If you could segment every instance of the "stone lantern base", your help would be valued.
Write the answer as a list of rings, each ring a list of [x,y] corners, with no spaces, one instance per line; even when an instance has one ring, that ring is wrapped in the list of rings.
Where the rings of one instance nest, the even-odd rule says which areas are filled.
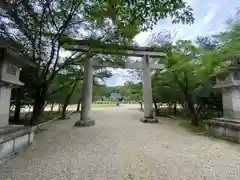
[[[213,88],[215,88],[221,90],[222,95],[223,109],[223,114],[224,114],[222,118],[216,118],[209,120],[205,121],[205,126],[208,131],[213,135],[219,137],[240,143],[240,70],[239,61],[238,63],[232,62],[228,69],[228,71],[224,73],[224,72],[218,75],[217,79],[216,84]]]
[[[0,127],[0,165],[6,161],[10,159],[22,151],[31,144],[32,144],[37,127],[26,127],[22,125],[8,125],[4,127]]]
[[[217,118],[205,121],[204,120],[205,127],[213,136],[220,137],[224,139],[230,140],[233,141],[240,143],[240,119],[236,119],[220,118]]]

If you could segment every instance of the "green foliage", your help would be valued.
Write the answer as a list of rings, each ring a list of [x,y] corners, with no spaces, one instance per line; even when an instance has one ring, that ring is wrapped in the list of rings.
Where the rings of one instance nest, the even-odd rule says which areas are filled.
[[[165,58],[165,63],[168,70],[163,74],[162,78],[163,82],[167,84],[173,80],[178,85],[181,90],[185,92],[194,93],[197,89],[202,87],[209,79],[213,77],[220,72],[221,68],[221,61],[213,57],[214,53],[207,52],[201,49],[196,47],[187,41],[178,41],[176,47],[174,47],[176,50],[172,52],[169,56]]]
[[[114,98],[111,97],[111,93],[120,93],[123,98],[123,100],[128,101],[140,101],[142,98],[142,87],[141,83],[137,83],[129,82],[122,86],[118,86],[112,87],[114,86],[99,85],[95,85],[93,89],[93,99],[95,100],[114,101],[119,101],[118,99]]]
[[[153,96],[154,100],[158,102],[162,102],[170,104],[174,103],[187,104],[188,109],[192,117],[192,123],[197,126],[199,119],[199,111],[205,107],[207,102],[211,104],[214,100],[219,103],[215,98],[216,97],[212,89],[213,81],[216,75],[224,69],[224,63],[221,61],[219,59],[218,51],[213,50],[211,51],[203,49],[194,45],[189,41],[177,41],[175,45],[166,44],[165,51],[167,53],[167,57],[163,60],[166,68],[164,72],[159,73],[155,73],[153,79]],[[211,98],[212,102],[206,100],[206,98]],[[197,104],[197,107],[194,105]]]
[[[221,59],[226,61],[233,60],[237,60],[240,58],[239,54],[240,42],[239,40],[240,36],[240,23],[238,22],[236,23],[235,23],[230,26],[230,30],[222,33],[221,34],[220,36],[222,45],[219,51],[219,55]]]
[[[125,4],[123,0],[108,1],[102,0],[91,0],[90,3],[83,3],[84,17],[88,22],[95,22],[91,25],[93,29],[99,29],[101,33],[104,28],[102,27],[108,28],[107,32],[111,38],[103,38],[97,39],[109,43],[118,43],[126,45],[127,43],[131,42],[134,37],[141,31],[144,31],[150,29],[160,20],[169,17],[171,18],[173,23],[177,23],[182,22],[182,23],[191,24],[194,20],[192,11],[193,11],[191,7],[187,5],[187,3],[182,0],[178,1],[168,1],[164,2],[154,1],[136,1],[131,8]],[[88,44],[91,46],[96,46],[100,47],[102,43],[96,40],[96,37],[90,37],[91,38],[86,39]],[[64,37],[61,41],[61,43],[72,41],[73,39],[69,37]],[[112,47],[110,46],[107,48],[111,48],[116,50],[121,47]]]
[[[68,93],[70,92],[73,87],[75,82],[77,82],[77,86],[75,88],[74,93],[70,100],[70,103],[77,103],[77,101],[81,95],[82,83],[82,76],[77,79],[73,79],[73,77],[68,75],[69,74],[58,74],[49,88],[48,97],[45,99],[49,102],[53,102],[57,103],[64,104],[64,102]]]
[[[125,100],[132,101],[141,101],[142,99],[142,84],[140,83],[127,82],[127,84],[126,82],[124,86],[126,93]]]
[[[108,18],[111,19],[113,24],[117,26],[117,34],[123,36],[127,37],[132,38],[141,30],[146,30],[150,28],[155,24],[156,24],[158,20],[170,17],[172,18],[174,23],[182,22],[183,23],[192,23],[194,19],[193,16],[191,7],[187,5],[184,1],[180,0],[181,1],[168,1],[164,2],[154,1],[144,1],[142,0],[134,2],[133,7],[132,5],[130,9],[123,0],[108,1],[100,0],[92,0],[89,4],[85,6],[85,10],[89,16],[86,17],[91,20],[97,20],[97,25],[102,25],[107,17]]]
[[[152,81],[153,100],[157,102],[166,103],[170,104],[173,103],[181,103],[182,101],[182,94],[179,90],[175,83],[168,81],[166,83],[166,77],[163,78],[159,73],[155,73],[153,76]]]

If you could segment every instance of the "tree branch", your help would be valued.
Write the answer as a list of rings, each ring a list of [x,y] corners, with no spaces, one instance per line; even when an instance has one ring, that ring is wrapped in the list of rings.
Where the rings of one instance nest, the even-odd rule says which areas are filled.
[[[50,3],[47,3],[48,8],[49,10],[49,14],[51,18],[52,22],[56,29],[57,31],[58,28],[52,14],[52,10],[50,6]]]
[[[43,8],[43,11],[41,15],[40,22],[39,33],[38,44],[39,56],[41,62],[42,48],[42,34],[43,22],[46,11],[46,9],[43,3],[44,10]]]
[[[79,7],[80,3],[79,2],[75,9],[74,10],[75,0],[72,1],[72,5],[70,11],[70,12],[67,18],[63,23],[63,25],[59,28],[57,32],[54,36],[51,43],[52,44],[51,53],[49,60],[47,64],[46,69],[43,74],[44,79],[46,80],[46,75],[48,74],[50,66],[54,58],[56,50],[56,43],[58,44],[57,51],[56,61],[55,62],[53,68],[55,71],[59,58],[60,42],[60,38],[66,29],[68,24],[71,20],[73,16],[75,10]],[[53,73],[51,76],[50,80],[54,78],[56,74],[57,73]]]
[[[60,87],[56,89],[50,93],[51,95],[52,96],[60,92],[67,87],[73,84],[75,80],[71,81],[67,84]]]

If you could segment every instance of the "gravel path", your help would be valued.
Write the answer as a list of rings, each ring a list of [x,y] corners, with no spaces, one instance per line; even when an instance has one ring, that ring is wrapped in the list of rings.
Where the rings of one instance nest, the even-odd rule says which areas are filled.
[[[220,141],[215,141],[205,137],[194,135],[173,123],[163,119],[157,124],[145,124],[138,121],[143,114],[132,109],[118,107],[114,108],[99,109],[93,111],[93,117],[96,121],[96,125],[92,127],[82,128],[73,127],[74,122],[78,119],[79,115],[72,115],[70,120],[59,121],[46,125],[47,130],[37,135],[33,144],[27,151],[22,153],[17,157],[0,167],[0,179],[5,180],[8,178],[16,180],[130,180],[134,179],[139,180],[148,180],[152,179],[161,180],[240,180],[240,146]]]

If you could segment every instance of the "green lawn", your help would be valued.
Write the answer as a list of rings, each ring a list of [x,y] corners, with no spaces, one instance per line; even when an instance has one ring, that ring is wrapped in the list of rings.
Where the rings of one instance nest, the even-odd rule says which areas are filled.
[[[201,126],[194,126],[191,124],[182,124],[181,126],[187,130],[191,131],[198,134],[201,133],[199,134],[206,132],[205,128]]]
[[[116,104],[92,104],[92,108],[105,107],[116,107]]]

